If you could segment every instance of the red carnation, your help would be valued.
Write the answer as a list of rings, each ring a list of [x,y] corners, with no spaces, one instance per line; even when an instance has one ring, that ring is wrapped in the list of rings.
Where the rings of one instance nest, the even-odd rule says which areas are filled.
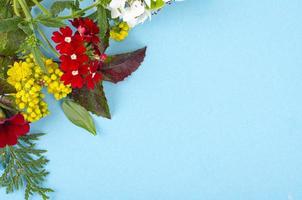
[[[16,114],[10,118],[6,119],[0,121],[0,148],[4,148],[7,145],[11,145],[9,146],[16,145],[18,141],[18,139],[19,137],[24,135],[29,132],[30,128],[29,123],[25,121],[24,117],[20,114]]]

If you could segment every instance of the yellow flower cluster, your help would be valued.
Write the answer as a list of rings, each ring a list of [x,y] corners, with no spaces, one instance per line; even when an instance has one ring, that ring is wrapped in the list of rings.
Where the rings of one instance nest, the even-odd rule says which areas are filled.
[[[10,68],[7,72],[8,76],[7,81],[15,87],[17,92],[15,96],[15,101],[18,107],[23,115],[27,121],[32,122],[36,121],[49,114],[47,103],[43,100],[45,96],[42,92],[43,86],[48,86],[48,91],[54,95],[56,99],[60,99],[67,96],[67,94],[71,92],[70,86],[65,86],[60,80],[62,73],[58,67],[58,65],[49,59],[45,60],[45,64],[49,74],[44,74],[40,67],[34,62],[32,55],[29,55],[24,61],[16,62]]]
[[[45,101],[43,101],[44,95],[42,92],[42,87],[35,81],[40,75],[42,73],[39,67],[34,65],[34,64],[29,57],[25,62],[21,61],[19,62],[15,62],[13,66],[7,71],[8,77],[7,81],[15,87],[17,92],[15,96],[15,101],[19,109],[21,110],[24,117],[27,121],[32,122],[36,121],[43,117],[47,115],[48,113],[47,105]]]
[[[129,25],[125,22],[121,22],[115,25],[116,26],[111,27],[110,33],[110,37],[115,40],[117,41],[121,41],[125,39],[128,35],[129,29],[130,31]]]
[[[44,62],[46,62],[46,66],[49,74],[45,74],[43,78],[44,84],[47,88],[49,93],[53,94],[56,100],[59,100],[67,96],[72,90],[70,86],[66,86],[63,82],[60,81],[60,79],[63,74],[63,73],[59,68],[58,64],[54,62],[50,59],[48,59]]]

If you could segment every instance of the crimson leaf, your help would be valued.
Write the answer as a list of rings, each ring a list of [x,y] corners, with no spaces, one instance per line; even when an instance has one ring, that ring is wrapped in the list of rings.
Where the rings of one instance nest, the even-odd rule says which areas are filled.
[[[123,80],[127,77],[133,72],[138,69],[139,65],[140,66],[144,59],[146,51],[146,47],[144,47],[144,48],[136,50],[137,51],[121,54],[115,55],[109,58],[110,61],[103,66],[102,71],[104,78],[104,80],[109,81],[115,83],[119,82]]]
[[[74,89],[71,96],[73,100],[85,108],[89,111],[99,116],[102,116],[106,118],[111,119],[111,117],[109,107],[107,103],[107,100],[104,93],[102,84],[100,84],[95,86],[94,90],[90,90],[85,87],[84,87],[80,89]]]

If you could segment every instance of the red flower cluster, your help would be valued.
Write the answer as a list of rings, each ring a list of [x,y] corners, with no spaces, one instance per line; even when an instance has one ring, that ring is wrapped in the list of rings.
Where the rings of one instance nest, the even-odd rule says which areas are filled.
[[[61,78],[65,85],[71,84],[72,88],[82,88],[85,84],[88,89],[94,89],[95,84],[99,83],[102,79],[102,75],[100,71],[104,60],[106,59],[106,55],[100,53],[99,46],[100,40],[98,36],[99,32],[99,29],[95,23],[91,19],[87,18],[80,18],[72,20],[71,23],[77,30],[74,34],[70,27],[64,27],[60,28],[60,32],[57,31],[53,33],[52,40],[57,44],[56,48],[59,52],[61,54],[60,58],[61,62],[61,69],[64,73]]]
[[[28,123],[28,122],[25,121],[23,115],[20,114],[16,114],[10,118],[6,119],[0,121],[0,148],[4,148],[7,145],[13,146],[11,145],[16,145],[18,141],[18,137],[22,136],[29,132],[30,127]]]

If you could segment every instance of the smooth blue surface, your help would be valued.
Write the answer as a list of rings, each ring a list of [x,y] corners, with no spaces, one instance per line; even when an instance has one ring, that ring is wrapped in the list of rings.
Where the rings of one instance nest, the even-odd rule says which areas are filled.
[[[302,0],[188,0],[166,8],[150,21],[134,29],[126,41],[112,46],[111,52],[122,52],[148,45],[147,57],[142,67],[123,83],[116,85],[107,83],[105,87],[112,113],[113,119],[109,120],[94,117],[100,134],[94,137],[74,126],[65,118],[57,103],[50,98],[49,102],[53,114],[35,125],[33,129],[48,133],[40,143],[41,147],[48,149],[48,157],[51,161],[48,166],[51,173],[46,184],[56,189],[51,199],[62,200],[242,200],[302,200],[302,35]],[[23,192],[5,196],[4,190],[0,190],[0,200],[21,200]]]

